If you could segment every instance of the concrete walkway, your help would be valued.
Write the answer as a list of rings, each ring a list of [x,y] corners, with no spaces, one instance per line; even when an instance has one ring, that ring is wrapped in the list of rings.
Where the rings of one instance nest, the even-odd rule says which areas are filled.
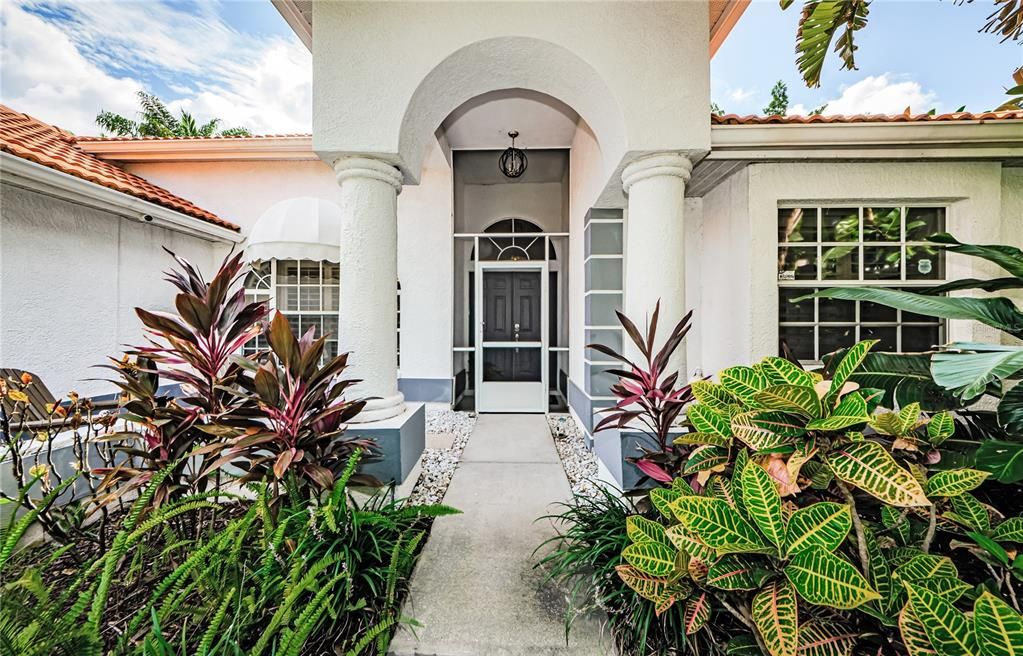
[[[418,640],[403,628],[395,638],[389,652],[396,656],[500,656],[523,655],[538,656],[558,654],[596,656],[604,654],[598,620],[578,618],[573,627],[570,644],[566,647],[563,622],[565,603],[563,592],[544,582],[542,572],[533,569],[532,551],[554,532],[548,521],[534,521],[552,510],[551,503],[569,499],[570,489],[543,415],[480,415],[443,502],[465,514],[437,519],[411,583],[411,594],[405,613],[425,625],[417,630]]]

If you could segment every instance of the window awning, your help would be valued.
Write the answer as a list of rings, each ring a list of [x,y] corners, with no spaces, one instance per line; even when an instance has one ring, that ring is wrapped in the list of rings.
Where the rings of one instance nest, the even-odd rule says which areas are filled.
[[[330,201],[312,197],[296,197],[275,204],[265,211],[256,222],[249,234],[245,251],[248,260],[293,259],[340,261],[340,235],[341,219],[340,208]]]

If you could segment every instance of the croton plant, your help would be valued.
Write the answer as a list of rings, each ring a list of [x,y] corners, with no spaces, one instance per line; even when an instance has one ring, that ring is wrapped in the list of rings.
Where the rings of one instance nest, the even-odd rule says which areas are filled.
[[[769,357],[754,365],[726,368],[716,379],[691,383],[695,402],[686,408],[686,432],[674,441],[682,460],[680,476],[648,492],[653,511],[628,518],[628,542],[617,574],[638,594],[654,603],[659,614],[676,604],[685,604],[685,632],[693,634],[709,624],[713,613],[726,613],[748,632],[731,638],[728,652],[788,656],[828,656],[857,653],[957,656],[1006,656],[1023,654],[1023,623],[1015,596],[1023,576],[1023,559],[1015,550],[1023,541],[1023,517],[1008,517],[973,494],[989,475],[974,469],[939,469],[942,442],[953,436],[955,423],[948,413],[925,416],[913,402],[895,412],[879,408],[880,391],[860,388],[849,380],[875,342],[863,341],[847,351],[827,378],[782,358]]]

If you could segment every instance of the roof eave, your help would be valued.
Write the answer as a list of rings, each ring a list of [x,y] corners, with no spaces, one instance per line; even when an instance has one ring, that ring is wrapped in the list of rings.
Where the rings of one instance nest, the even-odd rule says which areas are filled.
[[[36,163],[6,152],[0,152],[0,182],[27,189],[82,205],[106,211],[125,218],[161,227],[208,241],[233,244],[242,242],[245,238],[238,232],[170,209]]]
[[[307,20],[298,7],[294,0],[271,0],[271,2],[298,37],[311,53],[312,49],[312,27],[311,20]]]
[[[102,159],[128,163],[135,162],[170,161],[236,161],[315,160],[319,159],[313,150],[311,135],[267,138],[254,138],[148,139],[129,140],[119,139],[101,140],[91,139],[78,141],[77,146],[84,151]]]
[[[726,7],[716,22],[710,26],[709,45],[710,43],[710,57],[713,58],[749,5],[752,0],[729,0]]]

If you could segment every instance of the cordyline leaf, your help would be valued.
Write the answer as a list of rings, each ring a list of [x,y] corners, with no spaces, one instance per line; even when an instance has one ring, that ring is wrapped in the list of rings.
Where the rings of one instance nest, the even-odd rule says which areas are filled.
[[[751,606],[752,618],[763,641],[771,656],[795,656],[798,645],[798,612],[796,596],[791,586],[784,581],[775,581],[770,583],[754,596]]]
[[[672,476],[662,467],[656,463],[646,459],[642,459],[635,462],[636,467],[646,475],[656,481],[664,483],[672,481]]]
[[[770,570],[752,557],[735,554],[730,554],[724,556],[711,566],[706,576],[706,584],[715,587],[726,590],[752,590],[760,588],[773,574]]]
[[[675,550],[662,544],[654,542],[646,542],[627,546],[622,552],[622,557],[631,565],[647,575],[658,577],[665,577],[671,574],[675,568]]]
[[[926,492],[928,496],[947,497],[957,496],[974,489],[990,476],[990,473],[972,469],[960,469],[954,470],[938,471],[927,480]]]
[[[1023,618],[1009,605],[986,590],[975,602],[973,619],[977,640],[982,656],[1023,656]]]
[[[695,633],[705,626],[710,617],[711,610],[710,605],[710,600],[707,593],[703,592],[690,598],[686,604],[684,616],[685,631],[686,635],[691,635]]]
[[[851,609],[881,597],[861,573],[847,561],[819,546],[813,546],[793,556],[785,570],[785,575],[804,599],[813,604],[828,606],[841,609]]]
[[[909,607],[920,623],[929,641],[939,656],[981,656],[974,628],[966,615],[936,594],[919,586],[907,583],[905,585],[909,600]]]
[[[835,550],[845,539],[852,527],[851,510],[847,505],[831,502],[818,502],[794,512],[789,519],[786,536],[787,555],[790,557],[813,547],[820,547],[830,552]]]
[[[840,625],[815,619],[804,622],[799,628],[798,651],[799,656],[850,656],[855,645],[859,634]]]
[[[909,471],[901,467],[883,447],[875,442],[862,441],[848,444],[838,449],[828,457],[828,464],[838,478],[859,488],[886,503],[900,507],[914,507],[931,505],[922,487]]]
[[[782,512],[781,499],[777,488],[771,476],[761,467],[755,463],[751,462],[744,468],[741,481],[743,501],[747,513],[765,536],[780,549],[784,545],[786,533],[786,522]]]
[[[683,496],[671,504],[676,517],[689,533],[699,537],[703,542],[720,554],[743,552],[761,552],[768,548],[754,528],[747,523],[738,512],[723,500],[704,497],[689,497]]]

